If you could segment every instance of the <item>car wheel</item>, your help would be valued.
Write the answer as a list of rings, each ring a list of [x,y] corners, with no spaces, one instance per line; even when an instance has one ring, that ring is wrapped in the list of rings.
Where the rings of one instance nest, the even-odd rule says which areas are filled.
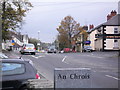
[[[35,55],[35,52],[32,52],[34,53],[30,53],[33,55]]]
[[[32,54],[35,55],[35,53]]]
[[[21,52],[22,55],[25,53]]]
[[[27,86],[23,86],[18,90],[30,90]]]

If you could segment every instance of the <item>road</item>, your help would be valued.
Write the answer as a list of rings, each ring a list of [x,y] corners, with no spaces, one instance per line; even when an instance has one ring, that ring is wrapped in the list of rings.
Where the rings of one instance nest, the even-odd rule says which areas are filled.
[[[36,55],[28,55],[30,54],[22,55],[23,60],[24,59],[31,59],[33,62],[36,68],[42,76],[43,76],[47,79],[53,82],[54,82],[54,69],[57,68],[90,68],[91,70],[92,82],[92,88],[118,88],[118,64],[120,65],[118,61],[118,56],[117,58],[118,53],[116,52],[93,52],[91,53],[87,52],[85,53],[66,53],[58,54],[60,53],[55,54],[49,53],[51,54],[45,53],[36,53]],[[10,53],[13,54],[8,56],[12,57],[16,57],[16,58],[21,56],[21,54],[17,51],[13,52]]]

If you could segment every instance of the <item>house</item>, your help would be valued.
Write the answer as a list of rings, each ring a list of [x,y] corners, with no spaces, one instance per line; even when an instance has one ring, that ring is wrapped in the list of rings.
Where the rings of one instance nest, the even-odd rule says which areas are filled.
[[[87,39],[87,35],[88,35],[86,31],[86,30],[88,27],[86,29],[86,26],[81,27],[83,28],[79,28],[79,30],[74,31],[74,33],[72,37],[71,44],[72,42],[72,49],[73,51],[82,52],[83,47],[84,45],[84,41],[88,40]]]
[[[9,31],[9,34],[11,37],[9,40],[3,41],[2,45],[2,49],[7,50],[5,49],[9,50],[13,50],[11,49],[16,48],[17,49],[25,43],[28,43],[28,35],[22,35],[19,33],[11,31]]]
[[[92,46],[93,50],[103,50],[101,51],[110,50],[120,50],[120,14],[116,14],[118,13],[114,10],[113,12],[112,10],[110,15],[107,15],[107,22],[104,23],[99,25],[91,30],[89,33],[89,38],[91,42],[90,46]]]

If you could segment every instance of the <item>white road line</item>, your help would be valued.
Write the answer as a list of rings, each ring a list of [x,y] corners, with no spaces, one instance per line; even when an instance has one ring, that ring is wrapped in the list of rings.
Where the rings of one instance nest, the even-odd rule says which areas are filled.
[[[32,55],[32,57],[37,59],[39,57],[36,57]]]
[[[68,63],[64,61],[64,63],[68,64],[70,63]]]
[[[102,57],[90,55],[82,55],[85,56],[91,57],[100,58],[104,58]]]
[[[32,55],[32,57],[37,59],[41,57],[46,57],[44,56],[39,56],[37,57]]]
[[[63,63],[67,57],[66,55],[62,60]]]
[[[117,78],[109,75],[105,75],[105,76],[118,80],[120,80],[120,79]]]
[[[64,63],[68,64],[70,63],[65,62],[65,59],[68,57],[66,56],[62,59],[62,63],[63,61]]]
[[[38,58],[42,57],[46,57],[44,56],[38,56]]]

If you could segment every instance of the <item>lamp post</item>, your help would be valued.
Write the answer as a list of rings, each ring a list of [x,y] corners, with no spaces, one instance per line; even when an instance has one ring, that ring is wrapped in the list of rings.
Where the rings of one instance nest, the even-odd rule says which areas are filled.
[[[81,40],[81,47],[80,52],[82,53],[83,52],[83,48],[84,36],[83,34],[80,35],[81,39],[80,42]]]
[[[40,31],[38,31],[38,40],[39,42],[37,43],[38,49],[39,52],[40,50],[40,43],[39,37]]]

